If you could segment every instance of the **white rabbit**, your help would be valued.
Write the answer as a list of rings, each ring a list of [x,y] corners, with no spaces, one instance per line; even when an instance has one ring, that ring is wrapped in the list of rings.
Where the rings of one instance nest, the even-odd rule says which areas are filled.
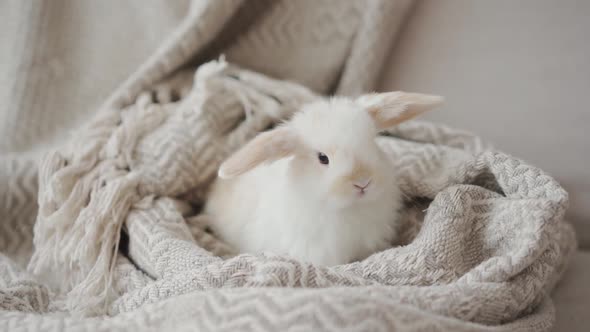
[[[395,238],[401,195],[391,163],[378,146],[375,139],[380,130],[396,125],[436,106],[442,102],[442,97],[414,93],[391,92],[365,95],[355,100],[341,97],[323,100],[306,105],[289,121],[272,130],[260,134],[222,164],[205,207],[205,213],[211,217],[213,232],[240,252],[259,253],[264,251],[287,255],[300,260],[323,265],[337,265],[364,258],[373,253],[387,248]]]

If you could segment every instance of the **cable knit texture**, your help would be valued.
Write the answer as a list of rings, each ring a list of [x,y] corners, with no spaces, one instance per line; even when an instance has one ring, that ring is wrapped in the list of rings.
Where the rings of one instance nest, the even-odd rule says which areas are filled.
[[[259,132],[296,112],[301,105],[331,91],[352,95],[370,88],[391,37],[387,31],[396,30],[410,1],[257,1],[252,5],[229,1],[193,1],[186,18],[156,52],[106,101],[97,113],[61,144],[51,148],[40,157],[36,152],[0,155],[0,183],[9,190],[1,192],[0,217],[0,330],[232,330],[306,331],[329,330],[355,330],[550,331],[555,312],[548,294],[561,276],[575,247],[575,235],[563,218],[568,194],[546,173],[518,159],[495,150],[471,134],[430,123],[408,122],[379,136],[379,144],[391,158],[405,199],[401,215],[401,239],[390,248],[357,262],[339,266],[317,266],[268,253],[249,255],[235,253],[206,229],[211,220],[198,212],[221,161]],[[221,58],[193,68],[190,65],[224,52],[230,63]],[[314,57],[297,46],[317,47]]]

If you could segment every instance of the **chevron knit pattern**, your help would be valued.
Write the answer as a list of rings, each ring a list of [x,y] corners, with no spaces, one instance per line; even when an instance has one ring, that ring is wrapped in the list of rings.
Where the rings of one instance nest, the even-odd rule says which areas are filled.
[[[198,68],[193,86],[179,102],[155,102],[147,93],[122,111],[105,110],[65,147],[46,156],[40,164],[39,214],[35,230],[35,251],[29,266],[34,275],[59,282],[42,284],[12,264],[3,264],[3,321],[7,328],[30,326],[62,327],[91,326],[99,330],[125,329],[149,326],[154,329],[251,330],[460,330],[550,330],[554,313],[548,294],[560,276],[576,245],[572,228],[562,221],[568,196],[549,175],[515,158],[492,150],[474,135],[427,123],[411,122],[381,136],[378,142],[394,163],[406,200],[402,215],[402,239],[390,249],[375,254],[362,261],[334,267],[317,266],[266,253],[255,255],[237,254],[207,231],[207,224],[215,221],[198,214],[198,208],[221,160],[261,130],[295,112],[301,104],[320,97],[300,85],[276,80],[216,60]],[[38,316],[56,310],[93,315],[108,314],[114,317],[104,320],[74,316]],[[118,244],[120,229],[125,230],[125,245]]]
[[[550,331],[556,314],[548,294],[560,278],[576,246],[572,227],[563,221],[568,195],[548,174],[520,160],[492,149],[475,135],[438,125],[412,121],[379,136],[379,145],[391,158],[406,200],[401,213],[401,239],[390,248],[361,261],[339,266],[317,266],[268,253],[254,255],[238,254],[208,231],[207,225],[216,221],[198,213],[221,161],[255,135],[296,112],[301,105],[331,91],[352,95],[371,88],[391,39],[411,1],[261,0],[194,0],[183,23],[140,68],[105,103],[98,113],[61,146],[52,148],[41,158],[33,152],[0,155],[0,194],[0,331],[87,331],[169,330],[238,331]],[[222,52],[240,67],[221,60],[208,62],[194,69],[190,66]],[[27,138],[14,146],[33,144],[34,133]]]

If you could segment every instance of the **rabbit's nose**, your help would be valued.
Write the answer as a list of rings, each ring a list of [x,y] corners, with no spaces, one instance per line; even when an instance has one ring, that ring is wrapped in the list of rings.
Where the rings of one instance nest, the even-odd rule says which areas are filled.
[[[371,182],[371,179],[362,179],[364,180],[356,181],[357,182],[353,183],[354,187],[358,189],[362,192],[364,192]]]

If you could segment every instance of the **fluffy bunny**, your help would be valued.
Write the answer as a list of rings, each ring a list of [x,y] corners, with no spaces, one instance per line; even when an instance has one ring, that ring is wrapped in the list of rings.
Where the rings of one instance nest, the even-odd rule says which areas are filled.
[[[375,139],[379,131],[409,119],[441,103],[442,97],[414,93],[391,92],[365,95],[357,99],[339,98],[326,99],[306,105],[289,121],[272,130],[260,134],[222,164],[205,208],[205,213],[212,217],[211,228],[215,234],[241,252],[257,253],[265,251],[287,255],[300,260],[323,265],[337,265],[364,258],[373,253],[387,248],[395,237],[401,195],[391,163],[378,146]]]

